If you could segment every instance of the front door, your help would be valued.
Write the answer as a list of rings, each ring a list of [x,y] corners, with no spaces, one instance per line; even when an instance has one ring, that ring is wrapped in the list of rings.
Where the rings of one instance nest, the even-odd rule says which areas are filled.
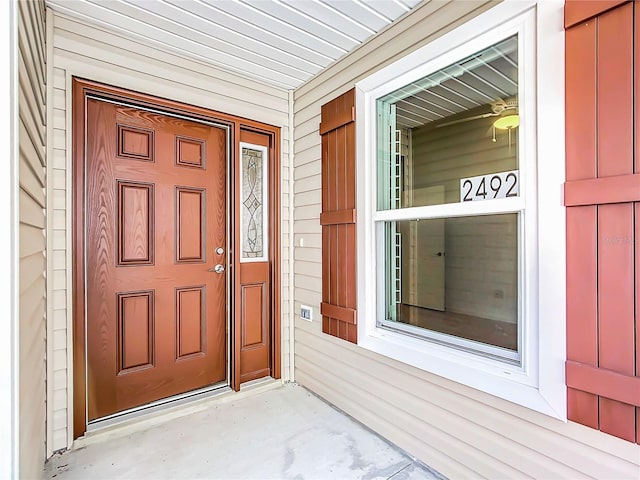
[[[225,129],[91,98],[86,103],[86,186],[85,190],[87,393],[89,421],[167,397],[226,381],[227,340],[226,317],[227,274],[222,269],[227,263],[226,221],[227,217],[226,191],[227,133]]]

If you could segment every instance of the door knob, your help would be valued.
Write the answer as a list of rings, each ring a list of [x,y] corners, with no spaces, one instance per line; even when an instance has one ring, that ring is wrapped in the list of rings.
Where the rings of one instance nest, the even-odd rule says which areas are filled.
[[[209,269],[208,271],[213,272],[220,274],[224,272],[225,271],[225,267],[221,264],[218,264],[214,267]]]

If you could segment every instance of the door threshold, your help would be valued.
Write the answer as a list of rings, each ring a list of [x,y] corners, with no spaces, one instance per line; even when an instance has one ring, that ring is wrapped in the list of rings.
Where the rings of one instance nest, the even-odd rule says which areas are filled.
[[[243,384],[241,392],[235,392],[227,385],[214,386],[174,397],[150,404],[145,408],[140,408],[91,422],[87,427],[87,433],[73,441],[71,449],[77,449],[95,443],[131,434],[136,431],[148,429],[171,420],[202,411],[218,403],[240,399],[246,396],[252,395],[279,388],[283,385],[283,381],[270,378],[248,385]]]
[[[230,390],[228,383],[223,383],[210,386],[165,398],[103,417],[88,422],[87,428],[87,432],[89,432],[123,422],[144,415],[150,414],[172,407],[181,405],[220,394]]]

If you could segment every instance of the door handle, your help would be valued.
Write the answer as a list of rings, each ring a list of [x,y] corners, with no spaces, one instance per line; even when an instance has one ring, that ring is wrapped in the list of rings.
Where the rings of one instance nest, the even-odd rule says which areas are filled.
[[[218,264],[214,267],[207,270],[210,272],[214,272],[220,274],[224,272],[225,271],[225,267],[221,264]]]

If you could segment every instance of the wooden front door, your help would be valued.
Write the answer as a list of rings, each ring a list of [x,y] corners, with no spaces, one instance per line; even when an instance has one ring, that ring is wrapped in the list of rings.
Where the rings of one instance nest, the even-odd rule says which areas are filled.
[[[214,272],[215,265],[226,266],[227,251],[226,228],[227,210],[226,197],[227,133],[225,129],[90,98],[86,104],[86,184],[85,193],[87,406],[89,421],[160,399],[225,381],[227,369],[226,272]]]

